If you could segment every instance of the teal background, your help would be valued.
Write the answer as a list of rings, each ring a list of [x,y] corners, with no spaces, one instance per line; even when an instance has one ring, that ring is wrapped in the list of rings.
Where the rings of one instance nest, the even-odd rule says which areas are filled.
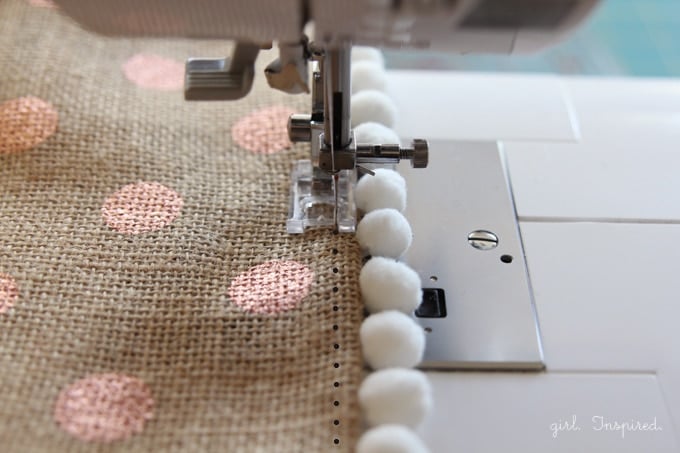
[[[529,72],[548,72],[565,74],[639,76],[644,77],[680,77],[680,0],[604,0],[593,13],[572,36],[558,46],[535,55],[525,56],[502,56],[480,55],[456,56],[424,52],[420,53],[386,52],[387,65],[391,68],[410,68],[448,70]]]

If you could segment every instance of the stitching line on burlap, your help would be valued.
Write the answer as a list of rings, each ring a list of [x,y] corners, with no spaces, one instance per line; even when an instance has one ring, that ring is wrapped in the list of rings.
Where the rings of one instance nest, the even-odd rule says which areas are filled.
[[[341,439],[337,432],[337,430],[341,423],[340,417],[336,416],[333,421],[334,430],[332,442],[334,447],[339,447],[341,443]],[[332,288],[332,295],[335,299],[340,292],[338,279],[339,275],[339,268],[335,265],[331,270],[333,274],[334,285]],[[333,384],[333,388],[337,391],[343,383],[336,378]],[[338,313],[340,310],[337,299],[335,300],[332,308],[334,313]],[[333,347],[335,351],[339,351],[341,347],[339,340],[334,340]],[[339,409],[340,405],[339,398],[335,397],[333,403],[336,409]],[[333,330],[339,335],[339,328],[338,324],[333,324]],[[334,369],[339,369],[341,365],[337,360],[333,364]],[[339,253],[337,248],[333,248],[331,251],[333,255],[337,255]]]

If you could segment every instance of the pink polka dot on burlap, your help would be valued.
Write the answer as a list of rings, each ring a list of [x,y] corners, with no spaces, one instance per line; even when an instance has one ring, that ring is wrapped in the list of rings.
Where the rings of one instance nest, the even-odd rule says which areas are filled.
[[[288,135],[287,124],[289,116],[295,112],[291,109],[283,106],[272,106],[253,112],[239,120],[232,128],[232,138],[238,145],[254,153],[265,154],[270,154],[288,149],[292,146]]]
[[[183,199],[177,192],[161,184],[154,182],[140,182],[125,186],[107,198],[102,207],[102,218],[109,227],[121,233],[130,234],[137,234],[159,230],[172,222],[180,215],[183,204]]]
[[[18,287],[15,280],[9,274],[0,273],[0,314],[5,313],[15,304],[18,298]]]
[[[175,60],[152,54],[140,54],[135,55],[130,58],[123,64],[122,69],[126,78],[138,86],[147,89],[163,91],[168,91],[179,90],[183,87],[184,79],[184,63]]]
[[[73,383],[62,390],[57,397],[54,410],[54,418],[59,427],[71,435],[83,441],[106,443],[126,439],[133,435],[142,431],[147,421],[152,418],[154,402],[148,386],[140,379],[122,374],[109,373],[88,376]]]
[[[28,150],[40,144],[56,132],[58,121],[58,112],[50,103],[36,97],[30,96],[13,99],[0,104],[0,155]]]
[[[252,313],[267,314],[274,314],[290,310],[298,306],[309,293],[314,277],[314,273],[309,267],[294,261],[273,260],[253,267],[232,280],[228,290],[228,295],[235,304],[244,310]]]

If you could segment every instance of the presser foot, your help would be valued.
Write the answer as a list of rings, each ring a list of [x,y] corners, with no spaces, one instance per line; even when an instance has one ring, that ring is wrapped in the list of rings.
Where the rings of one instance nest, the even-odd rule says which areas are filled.
[[[356,210],[353,193],[356,180],[356,172],[352,170],[343,170],[337,173],[337,184],[334,184],[332,176],[314,168],[311,160],[299,160],[294,163],[291,177],[289,214],[286,225],[286,229],[289,234],[302,234],[305,230],[320,228],[336,228],[339,233],[354,233],[356,228]],[[335,191],[337,187],[337,198]]]

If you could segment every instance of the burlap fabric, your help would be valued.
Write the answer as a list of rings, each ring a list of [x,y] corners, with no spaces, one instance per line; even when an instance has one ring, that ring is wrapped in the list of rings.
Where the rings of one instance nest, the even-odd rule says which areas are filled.
[[[233,103],[185,103],[179,91],[149,91],[130,82],[120,68],[131,56],[142,51],[179,60],[191,55],[221,56],[229,51],[228,43],[174,40],[115,40],[89,35],[52,9],[32,6],[22,0],[0,0],[0,103],[30,96],[49,102],[58,113],[57,131],[41,144],[22,152],[0,153],[0,273],[17,285],[4,291],[14,302],[0,314],[0,452],[152,451],[299,452],[351,451],[359,433],[359,412],[355,394],[363,373],[357,332],[363,313],[357,283],[362,260],[353,237],[322,231],[293,237],[284,233],[291,162],[306,155],[304,145],[269,154],[248,152],[232,140],[231,127],[254,110],[282,104],[304,112],[308,107],[309,97],[291,97],[267,89],[261,75],[251,96]],[[120,374],[137,379],[149,389],[134,388],[135,396],[149,392],[153,401],[141,404],[153,414],[130,438],[110,442],[100,436],[89,442],[66,432],[54,410],[64,389],[88,376]],[[298,305],[270,313],[247,310],[232,301],[234,281],[246,282],[236,292],[272,283],[243,280],[243,272],[274,260],[292,262],[313,272],[309,292]],[[131,183],[171,188],[182,200],[170,201],[171,216],[146,231],[128,231],[106,221],[106,208],[119,209],[108,198]],[[299,278],[294,274],[288,290],[300,295]]]

